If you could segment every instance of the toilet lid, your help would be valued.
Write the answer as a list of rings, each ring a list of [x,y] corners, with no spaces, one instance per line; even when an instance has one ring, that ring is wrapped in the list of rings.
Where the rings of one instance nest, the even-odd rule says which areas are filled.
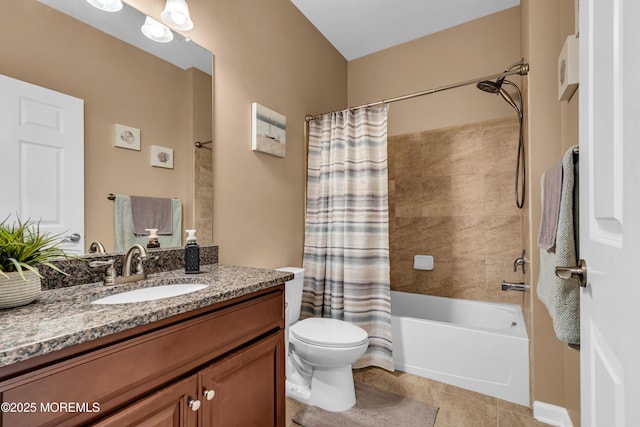
[[[290,333],[298,339],[309,344],[330,347],[352,347],[362,345],[368,341],[368,335],[365,330],[351,323],[337,319],[325,318],[308,318],[293,324],[290,328]]]

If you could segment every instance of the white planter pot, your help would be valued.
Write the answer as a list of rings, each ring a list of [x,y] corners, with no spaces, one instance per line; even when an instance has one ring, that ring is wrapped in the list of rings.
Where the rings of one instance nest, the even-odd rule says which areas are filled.
[[[41,280],[39,276],[29,270],[23,271],[25,279],[22,278],[19,273],[15,272],[10,273],[6,273],[10,278],[0,275],[0,309],[11,308],[28,304],[35,300],[40,296],[41,290]]]

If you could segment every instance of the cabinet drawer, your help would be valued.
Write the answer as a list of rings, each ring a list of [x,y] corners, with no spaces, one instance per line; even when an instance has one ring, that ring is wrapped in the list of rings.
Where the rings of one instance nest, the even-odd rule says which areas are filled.
[[[33,413],[2,413],[2,426],[19,426],[75,424],[100,417],[158,387],[233,349],[266,332],[283,326],[283,292],[276,292],[179,323],[33,372],[0,384],[3,402],[33,402],[40,407],[40,403],[63,402],[87,403],[90,408],[94,402],[99,402],[100,413],[78,413],[37,411]]]

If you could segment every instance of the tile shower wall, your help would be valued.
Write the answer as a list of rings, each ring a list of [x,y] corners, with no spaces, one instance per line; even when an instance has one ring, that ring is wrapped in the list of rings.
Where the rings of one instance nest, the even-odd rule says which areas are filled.
[[[194,226],[197,231],[198,240],[200,244],[213,244],[213,159],[211,145],[200,148],[194,147]]]
[[[521,282],[524,277],[519,269],[517,273],[513,273],[513,264],[524,248],[522,226],[523,212],[515,206],[514,185],[518,138],[518,122],[516,118],[507,118],[388,137],[389,173],[389,202],[391,278],[392,290],[459,298],[514,303],[522,303],[523,293],[513,291],[501,292],[501,280]],[[432,271],[413,270],[413,258],[415,254],[434,255],[434,267]]]

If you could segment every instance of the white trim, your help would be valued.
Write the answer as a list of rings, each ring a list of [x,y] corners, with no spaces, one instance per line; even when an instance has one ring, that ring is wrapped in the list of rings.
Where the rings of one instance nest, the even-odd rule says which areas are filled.
[[[536,420],[540,422],[559,427],[573,427],[571,419],[566,408],[561,407],[538,401],[534,401],[533,406],[533,415]]]

